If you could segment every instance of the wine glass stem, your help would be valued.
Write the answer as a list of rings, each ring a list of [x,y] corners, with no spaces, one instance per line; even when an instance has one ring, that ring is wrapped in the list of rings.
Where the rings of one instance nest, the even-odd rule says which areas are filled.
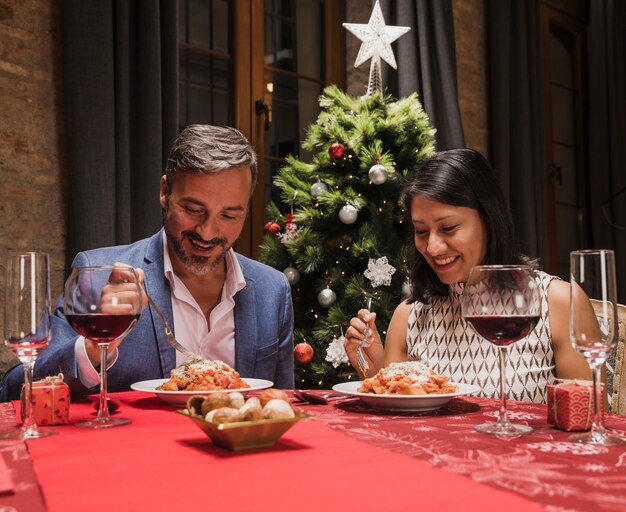
[[[592,371],[593,389],[592,387],[593,397],[593,418],[591,431],[592,435],[597,435],[602,436],[606,432],[603,424],[604,400],[600,378],[600,366],[592,361],[590,365]]]
[[[498,347],[499,355],[500,379],[500,389],[501,401],[500,406],[498,423],[503,424],[508,424],[507,411],[507,398],[506,375],[507,353],[507,347]]]
[[[104,421],[110,419],[110,416],[108,408],[107,395],[107,364],[109,343],[99,343],[100,351],[100,391],[99,408],[97,416],[97,419]]]
[[[26,392],[26,399],[24,402],[24,406],[26,409],[24,416],[23,429],[28,432],[38,429],[34,419],[33,410],[32,394],[33,372],[34,361],[30,357],[28,362],[23,362],[24,374],[24,381],[26,385],[25,394]]]

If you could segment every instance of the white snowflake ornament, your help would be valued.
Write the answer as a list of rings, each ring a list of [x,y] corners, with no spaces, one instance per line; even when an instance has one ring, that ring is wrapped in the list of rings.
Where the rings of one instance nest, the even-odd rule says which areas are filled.
[[[327,348],[327,354],[325,360],[332,363],[333,367],[336,368],[341,364],[350,362],[349,361],[344,345],[345,338],[343,335],[338,338],[334,338],[330,343]]]
[[[383,286],[390,286],[392,277],[396,270],[393,266],[389,264],[386,256],[382,257],[377,259],[369,259],[368,266],[364,273],[365,277],[370,280],[373,287]]]

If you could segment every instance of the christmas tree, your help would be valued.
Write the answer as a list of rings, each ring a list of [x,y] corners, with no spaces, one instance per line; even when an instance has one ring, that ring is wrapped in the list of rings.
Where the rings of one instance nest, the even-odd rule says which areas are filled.
[[[377,326],[383,337],[395,308],[408,293],[410,266],[411,226],[398,201],[403,184],[418,163],[434,153],[434,132],[416,94],[397,100],[380,92],[380,57],[387,59],[384,52],[374,49],[367,95],[360,97],[350,96],[335,86],[327,87],[320,98],[321,111],[316,122],[309,126],[302,147],[313,155],[311,162],[305,162],[294,156],[289,156],[273,182],[279,190],[282,204],[270,203],[268,209],[269,219],[260,257],[262,261],[284,272],[292,286],[295,320],[296,388],[330,388],[333,384],[355,378],[356,374],[349,364],[343,348],[343,333],[358,310],[365,307],[377,313]],[[375,18],[377,3],[369,23],[382,21]],[[382,29],[401,29],[405,27],[386,27]],[[355,24],[347,27],[356,33]]]

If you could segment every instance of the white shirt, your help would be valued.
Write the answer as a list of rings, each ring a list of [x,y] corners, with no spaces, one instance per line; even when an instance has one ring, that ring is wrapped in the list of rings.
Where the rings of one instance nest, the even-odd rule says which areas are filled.
[[[173,317],[176,339],[189,350],[209,360],[220,360],[234,368],[235,362],[235,352],[234,295],[246,286],[245,280],[241,269],[233,250],[231,249],[225,254],[226,266],[226,277],[223,287],[220,301],[211,312],[208,323],[203,312],[182,281],[174,273],[168,251],[165,234],[163,234],[164,242],[164,274],[170,283]],[[176,351],[176,366],[184,362],[189,358]]]
[[[220,301],[211,312],[208,321],[198,304],[182,281],[174,273],[169,255],[166,236],[163,232],[164,276],[170,284],[173,318],[176,338],[185,347],[207,359],[218,359],[234,367],[235,355],[234,295],[246,286],[245,280],[240,266],[232,248],[225,254],[226,268],[226,276]],[[75,353],[81,382],[88,388],[97,386],[100,382],[99,372],[94,368],[87,356],[84,337],[79,336],[75,344]],[[118,354],[117,349],[109,355],[107,362],[107,371],[115,364]],[[189,358],[176,351],[176,366],[180,365]]]

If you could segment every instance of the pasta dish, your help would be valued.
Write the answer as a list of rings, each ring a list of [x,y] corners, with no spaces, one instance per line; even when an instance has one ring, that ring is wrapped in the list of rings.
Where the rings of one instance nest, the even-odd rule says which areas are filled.
[[[239,373],[225,363],[217,360],[213,361],[201,359],[192,359],[175,368],[171,372],[171,378],[155,389],[163,391],[203,391],[218,390],[239,389],[251,387],[245,381],[241,379]]]
[[[448,382],[449,378],[435,372],[423,364],[415,361],[391,363],[388,367],[382,369],[374,376],[364,380],[358,389],[361,393],[384,394],[420,395],[427,394],[445,394],[457,391],[457,386]]]

